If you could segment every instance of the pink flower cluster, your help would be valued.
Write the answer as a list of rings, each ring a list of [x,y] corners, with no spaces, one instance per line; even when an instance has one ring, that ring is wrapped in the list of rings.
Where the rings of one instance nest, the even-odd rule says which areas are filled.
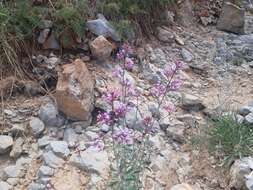
[[[103,100],[108,103],[111,104],[115,101],[119,99],[121,94],[119,90],[112,90],[108,92],[102,96]]]
[[[133,144],[134,140],[133,135],[133,131],[131,129],[124,127],[125,128],[121,127],[123,128],[117,128],[114,133],[113,136],[114,140],[121,144],[127,144],[125,145]]]

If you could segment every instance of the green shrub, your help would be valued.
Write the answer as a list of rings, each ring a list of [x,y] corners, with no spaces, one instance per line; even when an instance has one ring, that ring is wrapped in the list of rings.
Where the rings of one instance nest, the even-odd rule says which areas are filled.
[[[224,160],[224,164],[229,165],[236,159],[251,155],[252,155],[253,151],[253,129],[246,125],[246,124],[238,122],[234,115],[230,115],[226,116],[223,116],[219,118],[213,122],[214,126],[208,131],[208,140],[209,150]]]
[[[152,33],[154,27],[151,27],[155,24],[161,22],[163,16],[162,12],[167,10],[168,6],[176,2],[175,0],[104,0],[99,6],[99,11],[103,11],[101,12],[108,18],[114,22],[118,22],[121,20],[128,20],[132,21],[132,25],[137,23],[142,30],[142,31],[147,34]]]

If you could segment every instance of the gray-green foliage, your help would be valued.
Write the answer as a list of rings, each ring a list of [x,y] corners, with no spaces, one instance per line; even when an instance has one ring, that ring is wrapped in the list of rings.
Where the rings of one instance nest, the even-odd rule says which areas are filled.
[[[207,136],[208,136],[208,140],[209,150],[214,153],[215,153],[215,155],[220,157],[224,159],[224,163],[229,165],[230,164],[236,159],[252,155],[253,151],[253,129],[246,125],[246,124],[238,122],[234,115],[228,115],[226,116],[222,116],[213,122],[214,126],[209,129]]]
[[[149,143],[148,145],[149,139],[147,136],[142,143],[138,144],[127,145],[121,144],[115,144],[114,146],[115,160],[116,163],[115,168],[112,168],[112,179],[109,185],[112,190],[138,190],[142,188],[142,182],[140,181],[141,175],[145,167],[148,163],[150,161],[150,157],[151,151]]]

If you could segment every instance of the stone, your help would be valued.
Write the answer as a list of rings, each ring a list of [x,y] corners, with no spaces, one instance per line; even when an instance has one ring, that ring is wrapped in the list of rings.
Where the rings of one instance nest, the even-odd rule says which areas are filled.
[[[9,132],[14,136],[16,137],[21,136],[23,136],[25,133],[25,126],[22,124],[14,124],[12,128],[11,128]]]
[[[236,160],[232,166],[231,165],[230,171],[230,175],[229,188],[234,189],[246,189],[245,178],[246,175],[250,174],[253,168],[253,158],[251,157],[246,157],[239,160]]]
[[[118,33],[116,31],[113,27],[106,19],[102,14],[98,14],[98,19],[94,20],[90,20],[86,22],[86,26],[90,31],[98,36],[103,35],[101,36],[108,37],[109,37],[115,41],[117,41],[117,42],[121,40]]]
[[[205,109],[205,107],[199,97],[193,95],[187,94],[183,94],[182,97],[182,103],[181,105],[182,109],[189,111],[200,111],[204,109]]]
[[[47,165],[50,167],[55,168],[57,168],[63,165],[64,164],[64,160],[58,157],[51,151],[45,153],[44,152],[42,156],[45,163]]]
[[[43,49],[45,50],[49,49],[56,50],[60,50],[60,45],[58,41],[56,39],[53,33],[50,33],[52,34],[48,36],[48,37],[43,44]]]
[[[5,168],[4,167],[3,174],[3,179],[7,180],[9,178],[16,178],[21,177],[23,172],[22,171],[22,166],[18,165],[13,165],[9,166]]]
[[[101,131],[105,133],[109,132],[110,130],[110,126],[109,126],[105,124],[104,123],[101,127]]]
[[[183,183],[182,184],[174,185],[173,188],[172,186],[170,190],[193,190],[191,186],[187,184]]]
[[[38,175],[41,179],[41,177],[49,176],[53,176],[54,172],[54,169],[50,168],[51,167],[45,166],[44,165],[40,167],[38,171]]]
[[[74,147],[78,141],[78,136],[73,128],[68,128],[67,129],[66,128],[64,132],[64,136],[63,140],[67,142],[69,147]]]
[[[173,32],[171,31],[166,30],[160,27],[158,27],[157,30],[157,38],[162,42],[169,43],[173,43],[175,40],[175,36]]]
[[[0,135],[0,143],[1,141],[0,146],[0,154],[3,154],[9,151],[13,144],[13,140],[12,137],[5,135]]]
[[[251,125],[253,124],[253,113],[249,113],[246,117],[245,115],[245,122]]]
[[[83,152],[82,151],[80,155],[78,154],[73,154],[70,158],[70,164],[77,167],[82,170],[89,171],[87,172],[95,173],[103,177],[108,177],[109,173],[110,162],[109,161],[108,155],[106,151],[96,151],[98,150],[91,148],[89,148]]]
[[[249,114],[249,113],[253,113],[253,107],[247,106],[242,107],[239,111],[239,114],[243,116],[245,116]]]
[[[33,134],[35,137],[39,137],[43,132],[45,130],[45,126],[43,122],[38,118],[34,117],[32,117],[29,123],[32,130]]]
[[[13,186],[17,185],[19,181],[19,178],[9,178],[8,180],[7,178],[7,183]]]
[[[28,187],[28,190],[45,190],[46,186],[42,184],[32,182]]]
[[[50,142],[54,140],[54,139],[48,136],[43,136],[42,138],[38,139],[38,145],[41,149],[42,148],[50,144]]]
[[[194,58],[193,54],[187,50],[183,48],[181,52],[182,58],[183,56],[184,61],[189,62],[191,62]]]
[[[182,45],[186,45],[185,44],[182,38],[180,38],[177,34],[175,37],[175,40],[178,44],[184,46]]]
[[[3,181],[0,181],[0,189],[3,190],[11,190],[12,188],[12,186],[7,183]]]
[[[52,151],[58,156],[63,158],[67,157],[70,153],[70,150],[69,150],[67,142],[63,141],[54,141],[50,142],[49,146]]]
[[[65,121],[65,119],[60,115],[56,106],[51,102],[50,102],[46,104],[41,106],[39,112],[39,118],[43,121],[46,126],[52,126],[59,127],[63,125]]]
[[[113,49],[113,45],[104,37],[103,36],[99,36],[90,43],[90,49],[93,57],[99,60],[104,60],[110,57]]]
[[[91,113],[94,108],[94,81],[85,64],[81,59],[77,59],[71,64],[67,64],[63,66],[63,71],[59,75],[56,90],[55,96],[59,110],[63,112],[69,119],[73,120],[90,121],[91,119]]]
[[[246,180],[246,185],[249,190],[252,190],[253,188],[253,172],[249,173],[251,174],[245,176]]]
[[[24,139],[21,137],[19,137],[14,143],[12,149],[10,153],[10,157],[15,158],[17,158],[21,155],[22,151],[22,146],[24,143]]]
[[[44,30],[40,31],[40,34],[37,40],[39,44],[41,44],[45,43],[46,39],[47,41],[48,36],[50,33],[50,29],[42,29]]]
[[[221,14],[217,24],[217,27],[219,30],[226,31],[238,34],[244,34],[244,24],[245,14],[245,10],[229,2],[227,2],[223,4],[222,14],[221,12]]]

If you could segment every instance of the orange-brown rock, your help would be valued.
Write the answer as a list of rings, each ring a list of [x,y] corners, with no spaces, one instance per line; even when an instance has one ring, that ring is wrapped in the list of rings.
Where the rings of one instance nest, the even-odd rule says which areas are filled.
[[[90,47],[93,57],[98,58],[96,59],[102,60],[107,58],[110,57],[111,54],[113,49],[113,44],[108,41],[105,37],[101,36],[98,37],[90,43]]]
[[[63,112],[69,118],[73,120],[87,121],[91,121],[91,113],[94,107],[94,81],[85,64],[82,60],[78,59],[73,62],[74,63],[68,64],[63,66],[63,71],[59,73],[58,81],[55,95],[59,110]]]

